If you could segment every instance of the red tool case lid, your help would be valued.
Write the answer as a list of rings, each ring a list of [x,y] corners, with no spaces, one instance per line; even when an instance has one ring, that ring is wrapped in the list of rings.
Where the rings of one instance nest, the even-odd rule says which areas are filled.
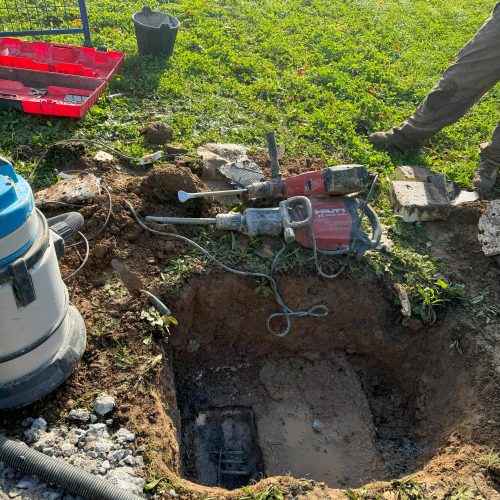
[[[0,109],[13,108],[30,113],[82,118],[104,91],[108,82],[122,66],[124,59],[124,53],[111,51],[107,52],[91,48],[41,42],[28,42],[10,38],[0,38]]]

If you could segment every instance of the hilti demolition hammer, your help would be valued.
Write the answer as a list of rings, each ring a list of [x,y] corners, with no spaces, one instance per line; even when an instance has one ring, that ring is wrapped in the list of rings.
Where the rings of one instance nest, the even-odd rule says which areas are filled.
[[[271,180],[253,183],[242,189],[237,189],[221,191],[190,193],[183,191],[178,192],[179,201],[184,202],[196,198],[214,196],[233,196],[237,194],[246,194],[250,199],[267,198],[288,198],[296,196],[314,196],[333,195],[338,196],[365,191],[371,184],[373,177],[364,166],[355,164],[351,165],[342,165],[304,173],[283,179],[279,165],[276,142],[274,132],[269,132],[267,137],[271,162]]]
[[[291,243],[295,241],[304,247],[330,254],[352,254],[360,257],[369,249],[378,247],[381,237],[381,227],[377,216],[371,207],[359,199],[348,197],[314,197],[296,196],[280,202],[279,207],[269,208],[248,208],[242,213],[219,214],[214,218],[192,218],[148,216],[145,221],[167,224],[215,225],[217,229],[241,232],[252,237],[261,235],[274,236],[283,235],[286,242]],[[371,238],[362,230],[359,210],[366,214],[373,230]]]

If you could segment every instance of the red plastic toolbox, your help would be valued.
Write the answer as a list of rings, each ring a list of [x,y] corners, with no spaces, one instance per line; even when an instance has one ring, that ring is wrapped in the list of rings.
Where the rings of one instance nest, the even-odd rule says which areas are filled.
[[[105,90],[107,84],[123,64],[124,54],[120,52],[103,52],[90,48],[40,42],[26,42],[10,38],[0,38],[0,109],[13,108],[29,113],[80,118],[84,116]]]

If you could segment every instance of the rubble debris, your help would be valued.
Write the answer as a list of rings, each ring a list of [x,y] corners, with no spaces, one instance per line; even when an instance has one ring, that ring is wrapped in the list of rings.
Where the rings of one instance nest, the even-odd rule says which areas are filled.
[[[398,296],[398,298],[401,304],[401,314],[405,317],[411,317],[412,312],[411,305],[409,298],[408,293],[404,286],[398,283],[394,283],[393,286]]]
[[[230,143],[210,143],[202,146],[207,150],[218,156],[224,158],[228,162],[232,162],[243,161],[248,159],[247,155],[248,147],[242,145]]]
[[[102,150],[100,150],[94,155],[94,160],[101,162],[110,162],[115,160],[114,156]]]
[[[165,123],[161,122],[150,122],[140,133],[144,134],[148,143],[154,145],[163,145],[167,143],[172,141],[174,137],[174,132],[173,128]]]
[[[101,194],[101,188],[100,179],[90,173],[77,173],[68,175],[67,174],[65,179],[60,181],[48,188],[35,193],[35,204],[41,204],[51,202],[59,202],[73,204],[92,201],[96,197]]]
[[[451,212],[452,208],[450,201],[432,183],[399,181],[392,181],[391,196],[395,212],[402,217],[405,222],[429,221],[434,220],[443,220],[447,219]]]
[[[478,238],[482,246],[483,253],[488,257],[500,255],[500,199],[498,200],[494,200],[489,203],[486,210],[479,220],[479,231]]]
[[[241,162],[251,162],[247,155],[248,148],[246,146],[235,144],[210,143],[202,146],[197,151],[202,159],[202,179],[224,180],[224,177],[219,170],[222,167],[227,164]]]
[[[252,177],[257,176],[259,181],[262,177],[261,168],[252,163],[247,154],[248,148],[242,145],[227,143],[229,144],[209,143],[198,148],[197,152],[202,160],[202,179],[211,191],[227,190],[234,189],[234,181],[230,182],[233,177],[236,182],[241,175],[237,176],[231,172],[235,171],[234,165],[238,165],[244,177],[246,165],[257,173],[245,172],[252,175],[251,182],[255,182]],[[218,200],[222,204],[226,206],[230,206],[240,202],[236,196],[229,196]]]
[[[68,419],[75,422],[86,423],[91,421],[91,414],[89,411],[82,409],[72,409],[68,415]]]
[[[396,213],[402,217],[405,222],[410,222],[438,220],[446,220],[455,206],[478,200],[479,193],[464,191],[455,183],[446,179],[443,175],[433,173],[420,166],[401,166],[395,169],[394,179],[391,185],[391,196]]]
[[[158,151],[156,152],[151,154],[145,155],[140,158],[139,164],[143,166],[151,164],[160,159],[163,155],[162,151]]]
[[[29,417],[23,423],[31,422],[31,426],[25,433],[25,441],[36,450],[74,465],[90,473],[98,474],[118,487],[137,495],[141,495],[145,482],[143,478],[146,474],[143,458],[139,449],[134,446],[135,434],[122,427],[115,433],[104,423],[89,424],[69,418],[69,426],[61,425],[51,426],[49,431],[46,421],[40,417],[36,419]],[[9,492],[9,497],[35,500],[50,499],[54,500],[76,498],[54,487],[47,484],[38,478],[26,475],[0,462],[0,498],[4,498],[1,492]],[[90,414],[87,410],[80,408],[72,410],[73,416]]]
[[[104,416],[111,412],[115,407],[115,399],[111,396],[105,393],[101,393],[95,400],[93,406],[95,414],[99,416]],[[99,423],[94,425],[100,425]],[[100,424],[105,425],[106,424]]]

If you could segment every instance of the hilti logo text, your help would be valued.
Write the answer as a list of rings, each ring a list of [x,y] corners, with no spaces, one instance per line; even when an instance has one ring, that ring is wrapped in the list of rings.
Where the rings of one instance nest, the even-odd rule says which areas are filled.
[[[315,209],[315,215],[320,217],[329,216],[333,216],[344,215],[347,211],[343,208],[325,208],[323,209]]]

